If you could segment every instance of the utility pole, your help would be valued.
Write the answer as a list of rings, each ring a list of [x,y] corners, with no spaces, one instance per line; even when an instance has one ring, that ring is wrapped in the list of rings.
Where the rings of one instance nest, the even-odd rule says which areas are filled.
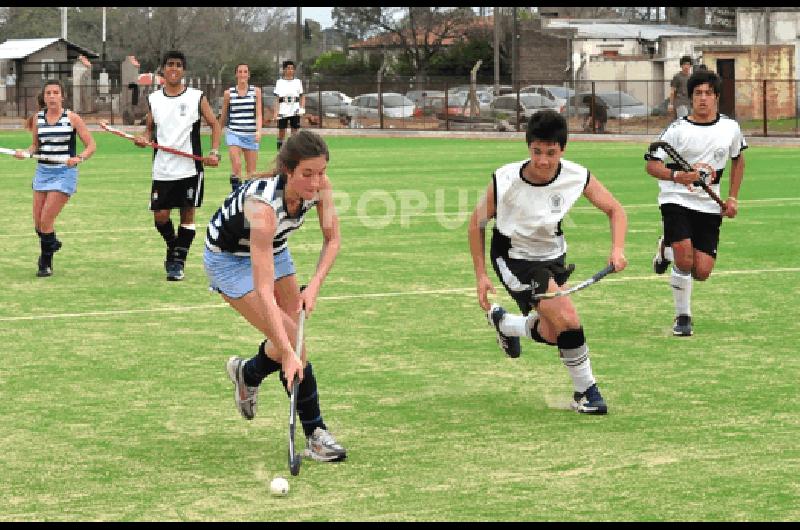
[[[102,7],[102,60],[104,64],[107,58],[106,57],[106,7]]]
[[[518,17],[517,8],[515,5],[512,9],[513,16],[512,35],[512,89],[516,91],[518,90],[519,73],[518,70]]]
[[[296,74],[298,78],[303,71],[302,62],[302,46],[303,36],[302,13],[302,9],[299,5],[296,9],[296,55],[295,59],[296,67]]]
[[[67,41],[68,30],[67,7],[61,7],[61,38]]]
[[[499,48],[500,39],[499,37],[500,31],[500,15],[498,7],[493,7],[494,40],[493,49],[494,73],[494,92],[495,96],[499,96],[500,59]]]

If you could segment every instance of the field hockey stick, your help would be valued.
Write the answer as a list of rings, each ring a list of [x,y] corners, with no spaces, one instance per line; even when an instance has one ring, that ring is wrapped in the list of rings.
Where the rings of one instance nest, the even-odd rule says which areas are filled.
[[[57,163],[65,163],[70,157],[67,155],[54,155],[36,154],[32,154],[25,150],[20,150],[25,158],[30,158],[43,161]],[[0,154],[15,156],[17,150],[13,149],[5,148],[0,148]]]
[[[152,141],[148,141],[146,144],[157,150],[161,150],[166,152],[198,161],[203,162],[204,158],[195,154],[189,153],[170,147],[160,145]],[[99,125],[106,131],[116,135],[130,140],[135,141],[136,137],[123,131],[110,126],[102,120]]]
[[[289,437],[288,460],[289,469],[292,476],[298,476],[302,460],[301,455],[295,452],[296,407],[297,393],[299,384],[296,376],[293,381],[290,396],[289,429]],[[295,354],[300,360],[303,337],[303,333],[305,314],[305,306],[302,304],[298,321],[295,348]],[[300,293],[307,286],[301,286]]]
[[[699,186],[724,210],[726,205],[721,199],[710,187],[705,181],[705,177],[709,176],[708,170],[700,169],[695,169],[680,155],[672,145],[664,141],[657,141],[650,144],[648,151],[651,155],[660,148],[664,150],[667,155],[677,164],[678,164],[683,172],[692,172],[697,171],[701,174],[701,178],[692,184]]]
[[[586,288],[599,281],[610,273],[614,271],[614,264],[609,264],[603,269],[595,274],[590,278],[566,290],[549,292],[538,294],[534,294],[532,298],[535,300],[539,300],[550,299],[571,294],[575,292]]]

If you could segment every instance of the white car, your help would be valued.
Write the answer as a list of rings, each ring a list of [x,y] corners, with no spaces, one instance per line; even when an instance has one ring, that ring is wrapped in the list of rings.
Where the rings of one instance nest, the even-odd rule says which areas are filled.
[[[382,98],[383,116],[393,118],[410,118],[414,115],[415,105],[408,97],[398,93],[382,93]],[[378,109],[379,103],[379,97],[378,93],[371,93],[357,96],[352,101],[348,110],[348,115],[352,118],[379,118],[379,113]]]
[[[529,93],[538,94],[554,101],[561,106],[565,106],[571,97],[575,95],[575,91],[572,89],[556,85],[531,85],[521,88],[519,93]]]
[[[327,90],[329,91],[322,91],[322,95],[331,95],[337,97],[343,104],[350,105],[352,102],[352,98],[341,92],[337,91]]]

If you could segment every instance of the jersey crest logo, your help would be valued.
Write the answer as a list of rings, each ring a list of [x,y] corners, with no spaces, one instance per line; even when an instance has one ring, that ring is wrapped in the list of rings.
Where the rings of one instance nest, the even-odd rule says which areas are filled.
[[[192,198],[193,200],[194,193],[194,189],[192,188],[188,188],[187,191],[187,199],[191,200]]]
[[[726,149],[724,148],[717,148],[716,150],[715,148],[713,155],[715,162],[721,162],[725,159]]]
[[[187,106],[185,103],[181,103],[179,106],[180,117],[181,116],[183,117],[187,115],[186,110],[187,112]]]
[[[549,197],[549,201],[551,210],[551,213],[560,213],[565,200],[561,194],[554,194]]]

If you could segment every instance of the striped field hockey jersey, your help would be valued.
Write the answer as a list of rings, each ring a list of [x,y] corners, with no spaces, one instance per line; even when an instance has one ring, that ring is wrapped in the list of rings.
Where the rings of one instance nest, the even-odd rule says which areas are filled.
[[[248,181],[226,197],[222,205],[211,218],[207,227],[205,246],[213,252],[226,252],[241,256],[250,256],[250,227],[244,213],[245,200],[254,199],[270,205],[275,212],[277,219],[276,233],[273,239],[273,254],[277,254],[287,248],[287,240],[290,233],[302,226],[305,214],[320,201],[318,195],[312,200],[304,200],[296,216],[290,217],[284,204],[284,195],[287,178],[284,174],[275,177],[254,179]]]
[[[523,179],[522,173],[530,159],[503,166],[496,171],[493,177],[496,215],[492,246],[501,250],[502,255],[513,259],[540,261],[556,259],[567,251],[567,244],[563,234],[561,224],[568,211],[580,197],[588,184],[590,177],[588,169],[576,163],[562,159],[555,175],[549,183],[535,184]]]
[[[255,134],[256,130],[256,92],[254,86],[248,86],[245,96],[240,96],[236,86],[229,88],[229,110],[227,118],[227,126],[230,131],[238,134],[251,135]]]
[[[56,123],[51,125],[47,122],[46,115],[46,108],[37,112],[37,135],[39,144],[37,153],[45,155],[67,156],[72,157],[76,156],[76,132],[68,117],[68,110],[64,109],[62,114]],[[65,165],[65,164],[54,162],[49,162],[38,160],[39,164],[52,165]]]

